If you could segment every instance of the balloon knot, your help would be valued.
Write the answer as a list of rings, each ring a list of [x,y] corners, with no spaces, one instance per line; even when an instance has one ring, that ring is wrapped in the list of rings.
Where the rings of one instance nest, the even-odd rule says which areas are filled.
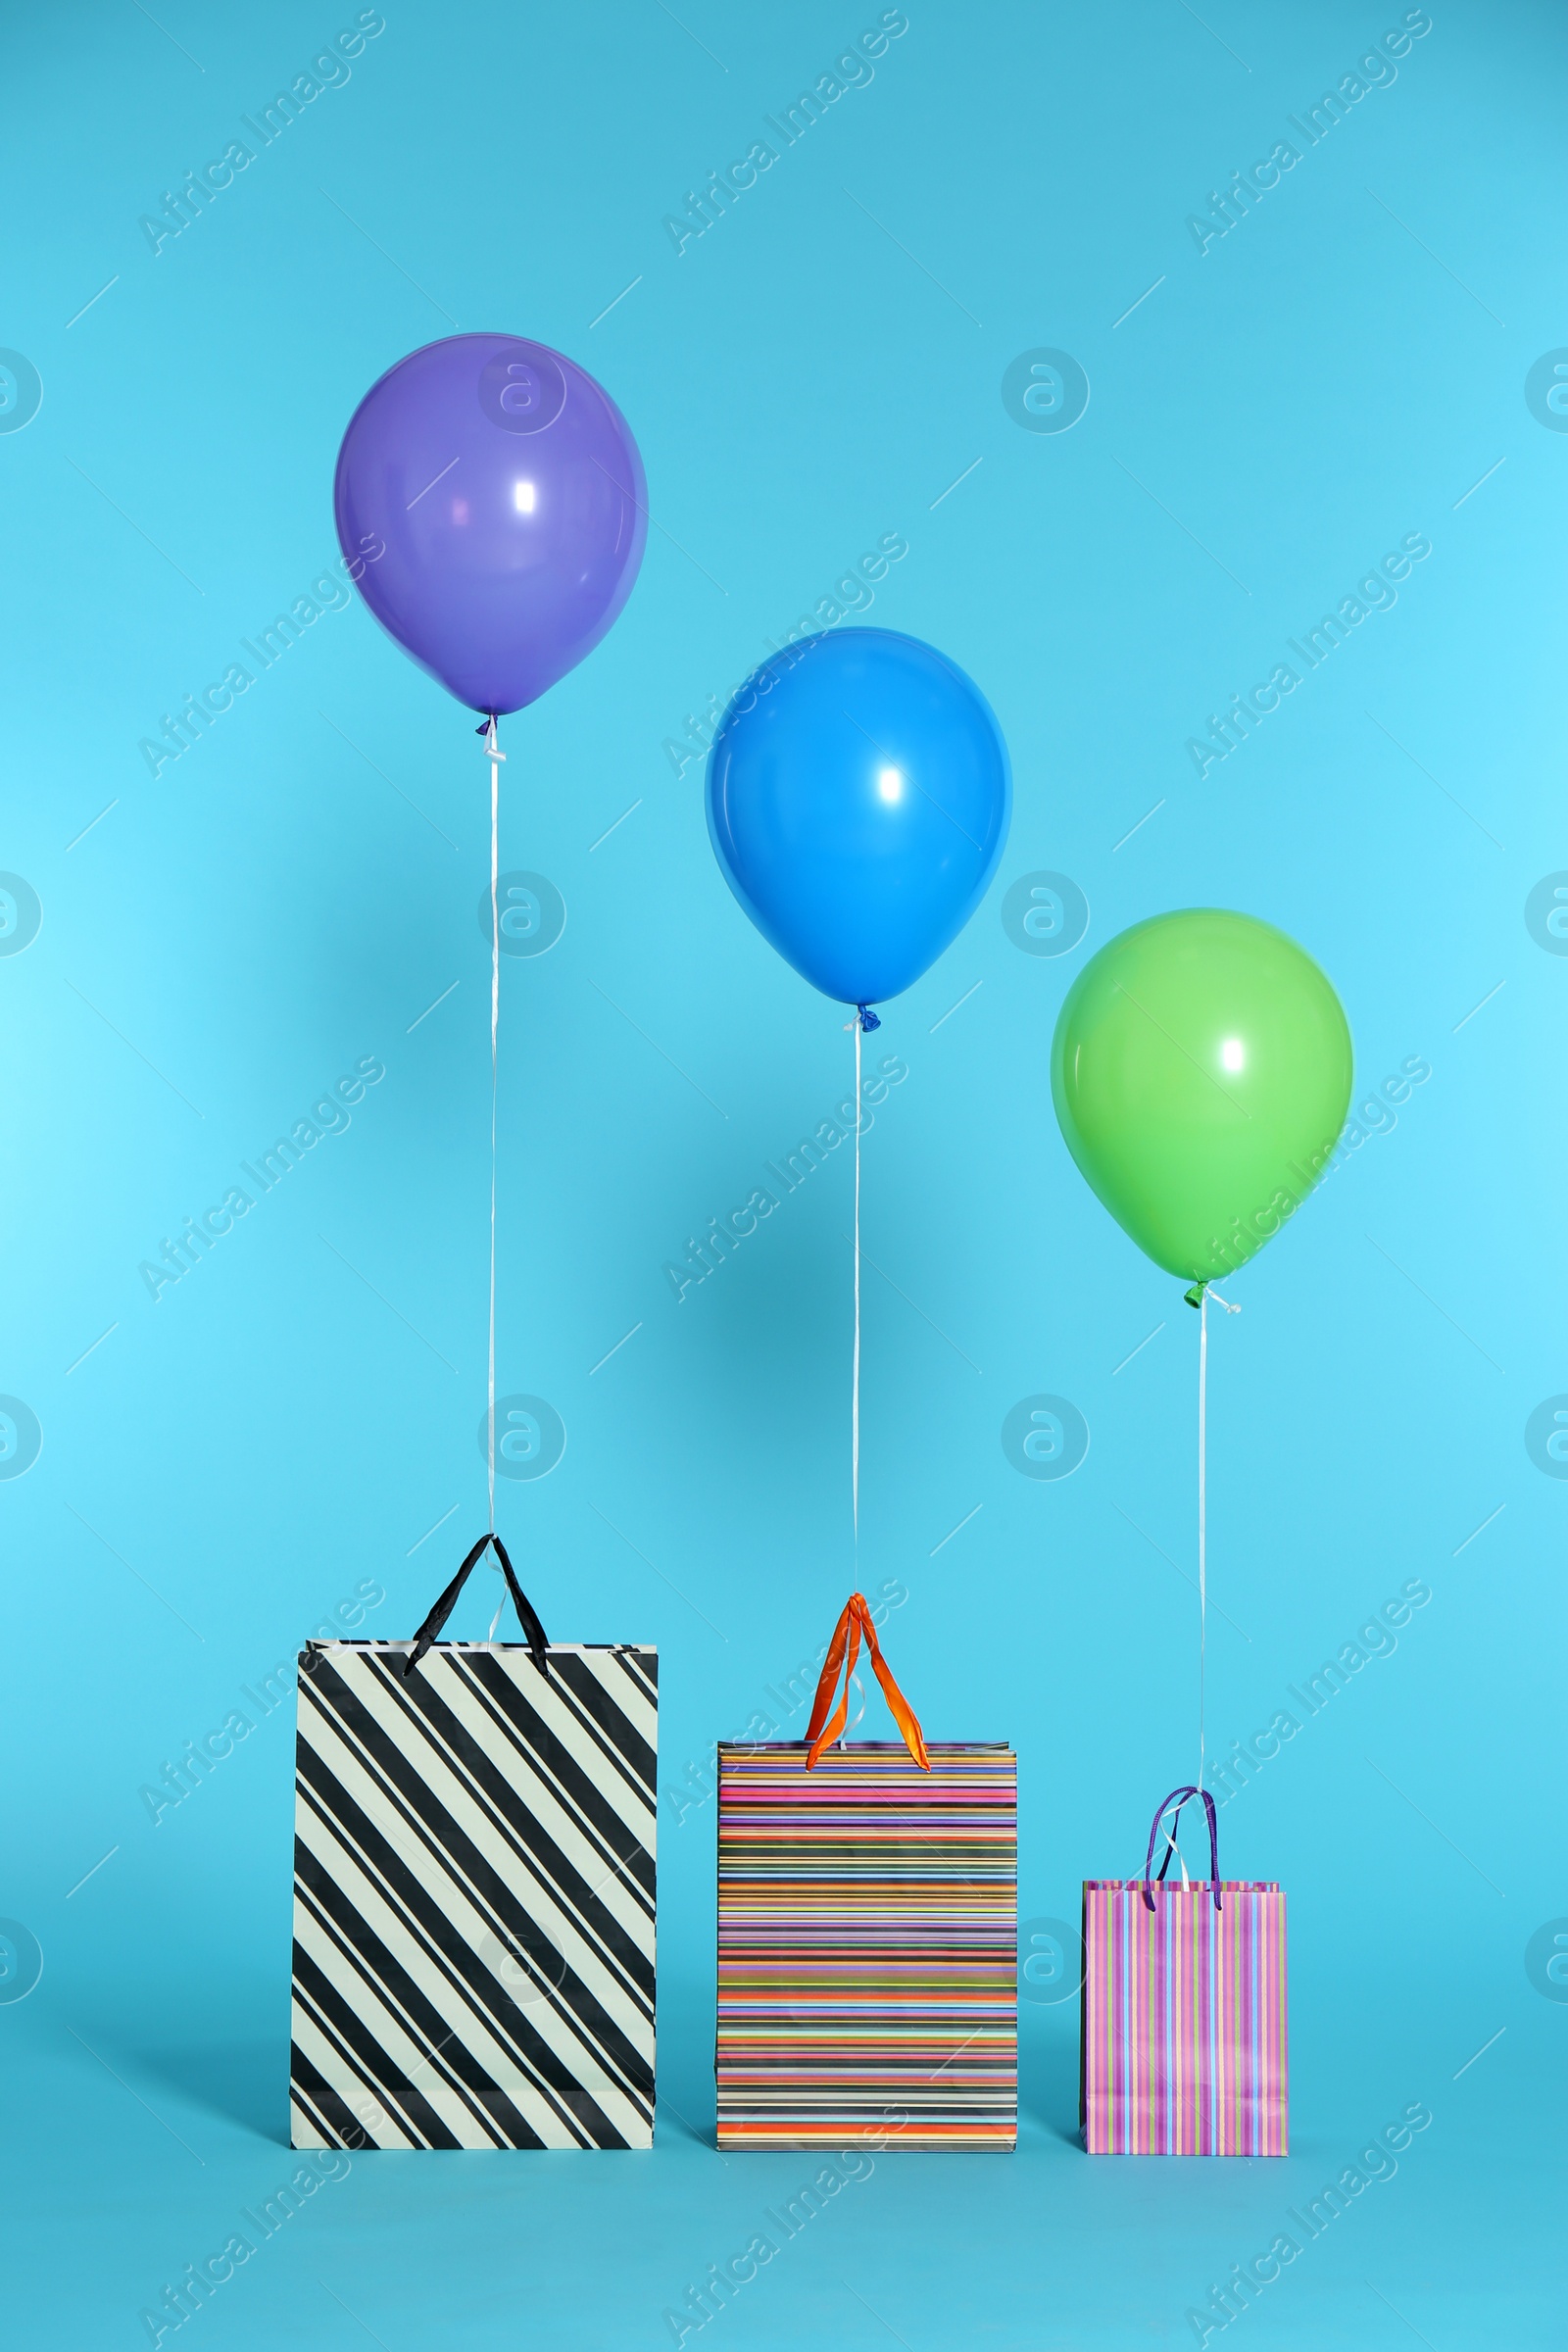
[[[1184,1294],[1186,1303],[1197,1310],[1200,1308],[1204,1292],[1207,1286],[1205,1282],[1200,1281],[1193,1284]]]
[[[881,1027],[880,1017],[863,1003],[857,1005],[857,1012],[861,1030],[867,1034]]]

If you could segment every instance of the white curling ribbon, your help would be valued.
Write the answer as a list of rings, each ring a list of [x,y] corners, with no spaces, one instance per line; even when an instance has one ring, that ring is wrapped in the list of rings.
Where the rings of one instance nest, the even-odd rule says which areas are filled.
[[[854,1330],[852,1383],[852,1509],[858,1573],[859,1423],[860,1351],[860,1184],[861,1070],[862,1029],[858,1008],[848,1027],[854,1031],[856,1083],[855,1088],[854,1269]]]
[[[496,1271],[497,1118],[499,999],[499,946],[498,866],[499,766],[506,757],[499,750],[496,716],[491,713],[485,751],[491,764],[490,824],[490,887],[492,921],[492,971],[490,1015],[491,1103],[487,1390],[487,1527],[493,1531],[495,1526]],[[502,1614],[499,1610],[489,1638],[494,1642]]]
[[[1225,1299],[1205,1284],[1200,1291],[1198,1442],[1198,1544],[1200,1622],[1200,1762],[1197,1786],[1200,1793],[1205,1785],[1206,1573],[1206,1399],[1207,1303],[1211,1294],[1228,1314],[1240,1313],[1241,1307]],[[1183,1884],[1188,1883],[1183,1862]]]

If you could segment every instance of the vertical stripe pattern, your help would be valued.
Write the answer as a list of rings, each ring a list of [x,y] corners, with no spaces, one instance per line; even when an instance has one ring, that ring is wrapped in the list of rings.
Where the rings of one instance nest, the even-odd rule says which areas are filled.
[[[1088,1882],[1083,1888],[1085,1970],[1082,1997],[1082,2121],[1089,2153],[1272,2156],[1288,2154],[1288,2082],[1285,1897],[1275,1883],[1223,1882],[1223,1908],[1216,1912],[1208,1884],[1153,1885],[1154,1911],[1144,1903],[1141,1882]]]
[[[436,1643],[410,1677],[403,1670],[409,1643],[311,1642],[299,1659],[291,2144],[363,2148],[648,2147],[653,2139],[657,1653],[652,1647],[551,1645],[543,1676],[524,1644]]]
[[[882,2135],[892,2148],[1012,2148],[1016,2134],[1016,1762],[1004,1744],[929,1743],[930,1772],[919,1770],[904,1743],[856,1742],[827,1749],[808,1773],[803,1744],[719,1744],[717,2115],[720,2149],[841,2145],[846,2135]]]

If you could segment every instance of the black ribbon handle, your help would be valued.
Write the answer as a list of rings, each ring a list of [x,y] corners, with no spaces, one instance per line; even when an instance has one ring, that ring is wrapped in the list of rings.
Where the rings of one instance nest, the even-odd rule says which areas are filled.
[[[485,1534],[469,1550],[451,1583],[440,1595],[417,1632],[404,1667],[405,1677],[413,1672],[435,1642],[450,1615],[472,1569],[489,1545],[494,1547],[532,1658],[540,1673],[547,1673],[548,1639],[537,1614],[519,1585],[503,1542],[493,1531]]]
[[[1211,1893],[1216,1910],[1222,1910],[1217,1852],[1217,1815],[1212,1793],[1192,1784],[1172,1791],[1157,1809],[1151,1830],[1142,1887],[1143,1901],[1152,1913],[1155,1908],[1152,1887],[1152,1858],[1155,1839],[1165,1813],[1174,1803],[1177,1819],[1186,1800],[1200,1795],[1206,1811],[1211,1850]],[[1157,1884],[1164,1882],[1175,1847],[1175,1820],[1166,1834],[1166,1850],[1159,1870],[1152,1883]]]

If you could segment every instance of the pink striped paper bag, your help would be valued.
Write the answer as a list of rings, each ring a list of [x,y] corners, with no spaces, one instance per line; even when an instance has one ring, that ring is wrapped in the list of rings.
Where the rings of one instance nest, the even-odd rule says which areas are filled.
[[[1215,1807],[1210,1793],[1189,1787],[1173,1791],[1154,1817],[1143,1880],[1085,1882],[1083,1896],[1084,1978],[1082,1995],[1081,2120],[1090,2154],[1283,2156],[1289,2152],[1285,1897],[1277,1884],[1219,1881]],[[1206,1810],[1211,1846],[1211,1879],[1178,1886],[1164,1884],[1174,1847],[1174,1819],[1157,1878],[1151,1878],[1155,1838],[1167,1810],[1200,1793]]]

